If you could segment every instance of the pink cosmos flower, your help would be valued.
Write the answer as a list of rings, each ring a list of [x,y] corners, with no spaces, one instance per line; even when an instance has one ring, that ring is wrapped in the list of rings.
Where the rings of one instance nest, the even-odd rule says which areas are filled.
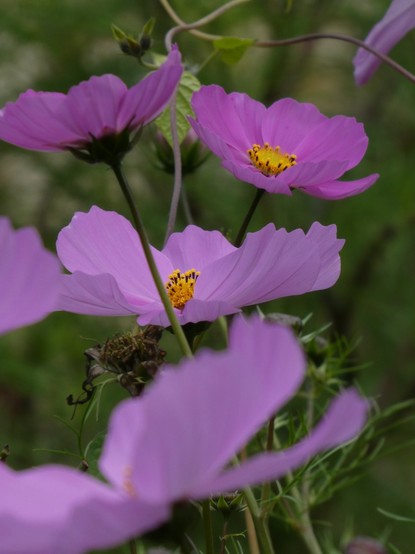
[[[301,103],[288,98],[277,101],[268,108],[244,94],[238,93],[227,94],[219,85],[203,86],[193,94],[192,101],[195,119],[189,119],[195,131],[201,139],[222,161],[222,166],[240,179],[269,192],[289,195],[293,189],[298,189],[310,195],[326,199],[340,199],[360,193],[372,185],[378,178],[377,174],[353,181],[342,181],[338,180],[345,172],[354,167],[361,161],[367,148],[368,142],[363,126],[353,118],[343,116],[325,117],[311,104]]]
[[[204,351],[197,353],[194,359],[182,361],[178,367],[165,367],[142,397],[125,401],[118,406],[112,416],[99,465],[109,484],[105,484],[84,473],[60,466],[46,466],[16,473],[0,463],[0,531],[2,551],[13,554],[79,554],[97,548],[110,547],[153,528],[169,517],[170,505],[179,500],[198,499],[279,478],[308,461],[315,454],[338,445],[353,438],[363,426],[369,404],[351,388],[333,401],[326,414],[311,434],[291,448],[281,452],[256,455],[235,468],[224,469],[226,465],[267,420],[295,394],[305,374],[305,359],[290,329],[262,321],[257,317],[247,321],[239,317],[231,328],[229,349],[223,352]]]
[[[157,117],[169,101],[180,79],[182,72],[181,57],[177,48],[173,48],[164,64],[130,89],[116,76],[110,75],[95,76],[71,88],[67,94],[52,92],[37,92],[29,90],[21,95],[16,102],[9,102],[0,112],[0,139],[26,149],[46,151],[74,150],[84,152],[90,161],[105,161],[105,153],[116,154],[129,149],[129,133],[142,127]]]
[[[387,54],[411,29],[415,28],[415,0],[393,0],[384,16],[373,28],[365,39],[365,43],[383,54]],[[355,68],[354,74],[357,85],[363,85],[368,81],[379,66],[381,61],[369,52],[361,48],[357,52],[353,61]]]
[[[60,265],[56,257],[44,248],[36,231],[31,228],[25,228],[14,231],[8,218],[0,216],[0,334],[39,321],[55,308],[55,303],[58,293],[60,274]]]
[[[307,234],[300,229],[288,233],[285,229],[276,230],[272,223],[255,233],[250,233],[240,248],[235,247],[218,231],[206,231],[191,225],[182,232],[173,234],[162,251],[152,249],[155,260],[180,323],[212,321],[220,316],[238,312],[242,306],[252,305],[283,297],[328,288],[337,281],[340,271],[339,251],[345,242],[336,238],[336,229],[334,225],[326,227],[314,222]],[[139,314],[138,321],[141,325],[150,323],[167,327],[169,323],[152,278],[136,231],[126,219],[114,212],[108,212],[93,206],[88,213],[76,213],[70,224],[60,232],[57,243],[58,254],[63,264],[73,274],[62,276],[62,293],[58,302],[58,309],[83,314],[112,316]]]

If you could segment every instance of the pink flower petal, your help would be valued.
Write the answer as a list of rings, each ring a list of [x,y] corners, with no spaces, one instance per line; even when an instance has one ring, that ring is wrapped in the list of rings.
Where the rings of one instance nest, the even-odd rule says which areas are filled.
[[[411,29],[415,28],[415,0],[393,0],[384,16],[373,28],[365,39],[365,43],[383,54],[387,54]],[[381,62],[378,58],[363,48],[359,48],[353,61],[355,68],[354,74],[357,85],[364,85],[371,77],[379,66]]]
[[[352,181],[335,181],[325,182],[321,184],[308,187],[300,187],[304,192],[315,197],[323,198],[329,200],[334,200],[346,198],[363,192],[375,183],[379,177],[379,174],[373,174],[364,178]]]
[[[150,506],[123,493],[112,489],[107,485],[77,470],[56,466],[46,466],[16,473],[0,463],[0,486],[2,491],[0,506],[0,523],[1,551],[10,554],[81,554],[100,548],[110,548],[128,540],[157,526],[168,518],[170,512],[166,506]]]
[[[30,227],[14,231],[6,217],[0,217],[0,288],[2,292],[0,299],[0,333],[4,333],[13,329],[39,321],[55,308],[59,288],[60,268],[58,260],[42,246],[40,239],[36,231]]]
[[[229,351],[217,353],[206,351],[198,354],[194,360],[183,361],[178,368],[168,367],[143,397],[124,402],[117,407],[110,421],[110,429],[100,462],[101,471],[113,482],[126,466],[132,469],[132,481],[139,498],[151,502],[170,502],[191,496],[193,490],[198,484],[215,475],[273,413],[291,397],[303,379],[305,360],[296,340],[288,329],[253,318],[249,323],[240,318],[233,325]],[[124,428],[127,421],[131,439],[135,442],[134,452],[127,441]]]
[[[310,434],[310,435],[297,444],[281,452],[259,454],[243,462],[239,467],[225,471],[217,477],[212,479],[207,476],[205,482],[192,490],[192,498],[203,498],[212,494],[221,494],[268,481],[278,479],[304,464],[319,452],[332,448],[352,439],[356,436],[365,424],[368,408],[368,402],[353,389],[348,389],[332,402],[322,420]]]

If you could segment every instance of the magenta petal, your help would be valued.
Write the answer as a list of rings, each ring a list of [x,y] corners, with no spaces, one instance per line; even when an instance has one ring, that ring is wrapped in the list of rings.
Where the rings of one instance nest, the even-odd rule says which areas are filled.
[[[81,272],[75,272],[71,275],[63,275],[61,278],[60,293],[55,305],[55,310],[88,315],[113,316],[117,316],[137,314],[140,308],[140,300],[133,298],[129,301],[120,290],[114,277],[108,274],[92,275],[88,275]]]
[[[82,137],[77,130],[67,124],[58,117],[58,113],[63,110],[66,100],[66,96],[60,93],[38,92],[29,90],[19,96],[16,102],[9,102],[0,112],[0,139],[20,147],[34,150],[47,151],[57,151],[63,149],[65,144],[78,142]]]
[[[167,105],[180,80],[183,70],[180,53],[175,46],[169,54],[166,62],[158,69],[150,74],[141,81],[132,87],[127,93],[124,99],[118,115],[118,128],[136,127],[145,125],[157,117]]]
[[[291,191],[288,185],[273,176],[267,176],[263,174],[251,165],[238,163],[231,160],[224,160],[221,165],[233,174],[237,178],[242,181],[252,184],[258,188],[266,190],[267,192],[291,195]]]
[[[304,357],[293,335],[288,329],[253,318],[248,322],[239,317],[235,322],[231,334],[231,346],[227,352],[201,352],[192,360],[185,360],[177,367],[167,367],[144,396],[124,402],[117,407],[110,421],[109,431],[100,462],[101,471],[112,481],[128,467],[132,475],[131,479],[139,497],[145,501],[159,503],[170,502],[191,496],[194,488],[209,477],[213,478],[217,472],[247,441],[270,416],[291,397],[298,387],[304,375]],[[125,436],[126,421],[135,447],[133,454],[126,440],[119,440],[117,435]]]
[[[363,192],[375,183],[379,177],[379,174],[373,174],[361,179],[350,181],[333,181],[325,182],[321,184],[308,187],[301,187],[302,191],[312,196],[329,200],[336,200],[346,198]]]
[[[387,54],[406,34],[409,31],[415,27],[415,0],[393,0],[384,16],[373,28],[365,39],[365,43],[383,54]],[[378,58],[363,48],[359,48],[353,61],[355,68],[354,74],[357,85],[362,85],[366,83],[377,69],[381,62]]]
[[[50,253],[43,247],[36,231],[30,227],[14,231],[6,217],[0,217],[0,291],[0,334],[40,320],[50,312],[54,310],[59,288],[60,268],[57,258]]]
[[[162,252],[166,256],[170,259],[172,266],[179,269],[183,272],[193,268],[202,272],[204,268],[218,259],[237,249],[218,231],[206,231],[194,225],[188,225],[183,232],[172,234]]]
[[[211,479],[207,478],[205,482],[192,490],[192,498],[201,498],[214,494],[220,494],[267,481],[278,479],[304,464],[311,458],[320,452],[334,447],[352,439],[356,436],[365,424],[368,408],[368,402],[353,389],[348,389],[332,402],[322,420],[310,434],[298,444],[279,453],[259,454],[244,462],[238,467],[224,472],[218,477]]]
[[[62,119],[66,119],[68,123],[72,121],[83,137],[83,142],[89,142],[92,137],[99,138],[106,135],[124,130],[117,127],[117,119],[122,101],[128,90],[126,86],[118,77],[108,74],[109,75],[95,76],[71,88],[68,92],[65,108],[66,112],[61,114]]]
[[[301,161],[309,161],[314,163],[329,160],[344,161],[348,162],[347,169],[353,168],[360,162],[366,151],[368,143],[368,139],[364,131],[363,125],[357,122],[354,118],[342,116],[336,116],[322,122],[306,135],[297,148],[295,153]]]
[[[100,548],[110,548],[128,540],[155,527],[168,518],[168,509],[164,506],[149,506],[109,487],[97,480],[76,470],[57,466],[47,466],[20,472],[15,472],[0,464],[0,486],[2,492],[0,502],[0,523],[1,551],[10,554],[81,554]]]
[[[306,237],[302,231],[298,230],[288,233],[283,229],[276,231],[274,225],[270,224],[255,233],[249,233],[242,246],[235,252],[209,266],[198,279],[195,297],[200,297],[203,293],[203,299],[222,300],[236,306],[244,306],[259,303],[286,296],[300,294],[311,291],[319,275],[321,263],[318,250],[318,245]]]
[[[307,134],[320,123],[326,119],[313,104],[305,103],[301,103],[289,98],[278,100],[267,109],[265,117],[263,118],[262,129],[263,142],[268,142],[272,147],[279,146],[284,151],[290,154],[296,154],[296,148]]]
[[[341,266],[339,251],[344,247],[345,239],[337,239],[337,229],[335,225],[331,225],[326,227],[315,221],[311,227],[306,236],[318,245],[320,257],[320,271],[314,285],[312,290],[323,290],[332,286],[338,279],[340,274]]]
[[[120,289],[124,295],[148,301],[158,300],[159,297],[145,258],[138,235],[127,219],[114,212],[107,212],[95,206],[87,213],[77,212],[69,225],[60,232],[57,242],[57,251],[60,259],[67,269],[73,272],[78,271],[92,275],[111,274],[115,279]],[[152,249],[156,263],[164,280],[174,269],[168,259],[156,249]]]
[[[195,92],[192,97],[192,106],[200,126],[193,126],[198,135],[199,129],[204,128],[227,144],[236,148],[245,151],[250,148],[256,143],[261,142],[261,122],[265,115],[265,107],[242,93],[232,93],[228,95],[222,88],[216,85],[201,86],[199,91]]]

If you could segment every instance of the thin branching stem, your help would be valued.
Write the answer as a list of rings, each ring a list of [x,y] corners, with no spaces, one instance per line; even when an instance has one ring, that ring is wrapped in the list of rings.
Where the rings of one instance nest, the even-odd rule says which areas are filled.
[[[388,56],[373,48],[361,40],[348,35],[344,35],[335,33],[311,33],[313,34],[308,34],[281,40],[274,40],[256,41],[252,46],[259,48],[267,48],[287,46],[317,40],[328,39],[347,42],[364,49],[372,54],[413,83],[415,83],[415,75],[410,72],[403,67]]]
[[[181,194],[182,184],[182,168],[181,153],[177,127],[177,115],[176,111],[177,95],[177,90],[176,90],[171,100],[170,107],[170,119],[172,139],[174,162],[174,180],[173,191],[165,239],[165,244],[174,230],[179,202]]]
[[[166,35],[165,40],[166,49],[169,51],[171,46],[174,35],[181,32],[188,31],[205,40],[213,41],[222,37],[219,35],[213,35],[205,33],[201,33],[194,30],[209,23],[220,16],[228,10],[248,1],[250,0],[232,0],[200,19],[192,23],[187,24],[182,20],[179,17],[169,4],[167,0],[160,0],[161,4],[170,16],[178,25],[170,30]]]

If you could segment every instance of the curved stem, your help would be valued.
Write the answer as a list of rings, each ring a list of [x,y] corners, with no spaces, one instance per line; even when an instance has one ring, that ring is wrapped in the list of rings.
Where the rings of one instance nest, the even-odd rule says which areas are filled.
[[[234,246],[239,247],[243,240],[247,229],[254,213],[261,199],[266,191],[263,189],[257,189],[254,199],[245,217],[239,230],[236,238],[234,242]]]
[[[253,45],[254,47],[264,48],[286,46],[315,40],[328,39],[336,40],[350,43],[366,50],[378,58],[413,83],[415,83],[415,75],[410,72],[403,67],[388,56],[382,53],[368,45],[363,41],[350,36],[334,33],[313,33],[287,39],[279,40],[256,41]]]
[[[148,265],[161,300],[175,335],[183,354],[188,357],[192,357],[192,353],[182,328],[177,319],[158,271],[144,227],[139,213],[135,205],[128,182],[122,170],[121,164],[116,164],[111,167],[118,181],[129,206],[131,212],[135,227],[139,236],[141,243]]]
[[[206,554],[214,554],[213,534],[211,513],[210,510],[210,500],[208,499],[202,503],[203,518],[205,538]]]
[[[165,41],[166,48],[168,52],[171,48],[172,41],[175,34],[185,31],[192,31],[192,30],[205,25],[220,16],[228,10],[240,4],[247,2],[248,0],[231,0],[231,1],[215,10],[206,16],[192,23],[188,24],[180,20],[181,22],[178,26],[173,28],[166,34]],[[219,35],[210,35],[204,32],[202,37],[206,40],[213,41],[222,37]],[[160,0],[163,6],[170,15],[173,13],[171,6],[169,6],[166,0]],[[167,5],[171,9],[167,10]]]
[[[244,488],[243,490],[245,499],[253,519],[259,540],[261,544],[262,548],[262,554],[275,554],[269,533],[268,527],[265,522],[261,519],[261,515],[259,507],[256,501],[253,493],[250,488]]]
[[[177,95],[177,88],[173,96],[170,105],[170,120],[173,146],[174,166],[174,182],[173,191],[165,239],[165,244],[174,229],[176,219],[178,206],[181,194],[182,182],[182,167],[180,145],[178,136],[176,107]]]

